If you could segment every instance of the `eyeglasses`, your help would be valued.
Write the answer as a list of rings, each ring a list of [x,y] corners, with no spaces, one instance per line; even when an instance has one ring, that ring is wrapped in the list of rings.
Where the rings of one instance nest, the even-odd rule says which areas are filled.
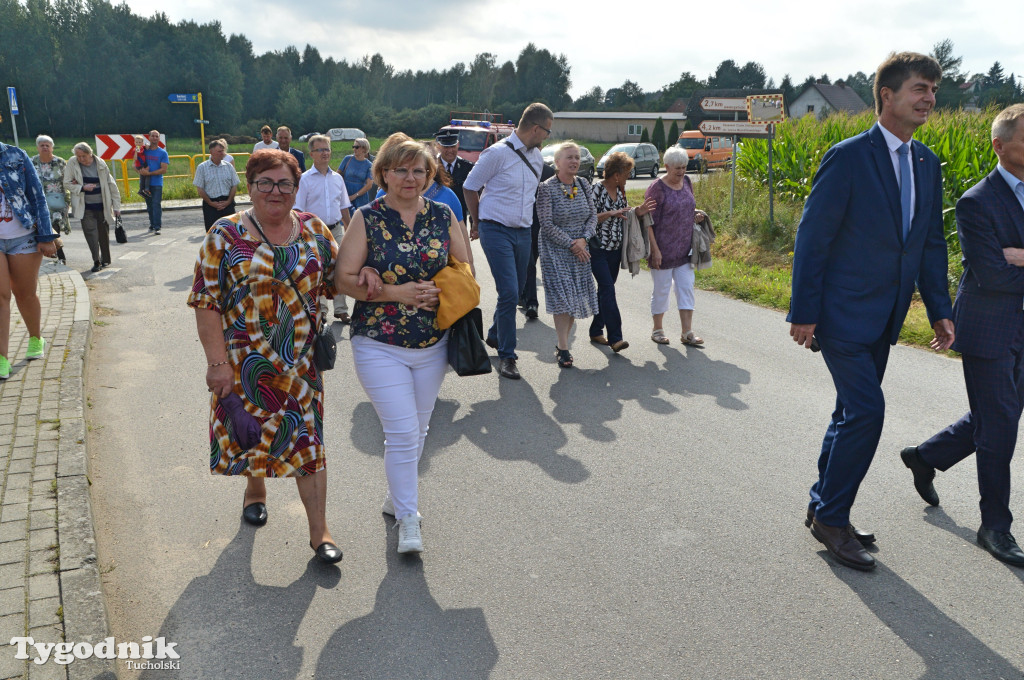
[[[405,179],[409,174],[410,172],[409,168],[395,168],[390,170],[394,175],[401,179]],[[423,168],[417,168],[410,171],[414,178],[421,180],[425,178],[427,173],[427,170]]]
[[[328,153],[332,150],[329,148],[319,148],[317,149],[313,149],[312,152],[315,153]]]
[[[276,182],[266,178],[262,178],[253,183],[259,192],[268,194],[272,192],[276,185],[280,194],[288,195],[294,193],[297,184],[290,180],[283,180]]]
[[[552,130],[541,125],[537,124],[537,127],[541,128],[543,130],[549,135],[551,134]]]

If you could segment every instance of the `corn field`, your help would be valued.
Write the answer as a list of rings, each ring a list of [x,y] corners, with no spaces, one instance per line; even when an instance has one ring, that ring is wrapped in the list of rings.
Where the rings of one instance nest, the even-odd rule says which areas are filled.
[[[932,114],[928,123],[917,131],[914,137],[936,152],[941,164],[943,177],[944,228],[950,249],[950,261],[959,270],[959,242],[956,236],[954,206],[961,195],[993,169],[997,162],[990,140],[990,125],[999,109],[992,108],[979,114],[960,111],[940,111]],[[802,203],[809,194],[815,173],[825,152],[837,142],[869,129],[876,121],[872,110],[853,116],[838,113],[820,121],[812,116],[790,120],[777,125],[773,151],[773,168],[776,196],[783,200]],[[743,178],[766,187],[768,182],[768,141],[751,139],[742,142],[737,161],[738,172]]]

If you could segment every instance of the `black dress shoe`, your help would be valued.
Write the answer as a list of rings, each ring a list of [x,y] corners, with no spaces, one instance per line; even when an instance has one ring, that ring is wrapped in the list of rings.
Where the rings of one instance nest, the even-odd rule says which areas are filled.
[[[102,267],[101,263],[98,261],[94,261],[94,266],[90,270],[94,273],[101,271]]]
[[[875,535],[871,532],[867,532],[856,529],[851,523],[848,527],[848,529],[853,536],[864,546],[870,545],[875,543],[876,539]],[[805,527],[810,527],[814,518],[814,512],[808,507],[805,523]]]
[[[499,374],[506,378],[517,380],[521,378],[520,374],[517,368],[516,360],[511,358],[507,358],[505,359],[501,359],[499,363]]]
[[[534,320],[538,318],[538,304],[531,304],[526,307],[525,313],[526,319]]]
[[[825,546],[828,551],[837,561],[846,566],[863,571],[870,571],[876,567],[876,563],[873,557],[865,551],[862,545],[849,531],[850,525],[843,527],[832,527],[819,523],[815,518],[812,522],[810,529],[812,535]]]
[[[912,471],[915,488],[924,501],[932,506],[938,506],[940,501],[937,493],[933,485],[935,474],[935,468],[929,465],[922,460],[918,451],[917,447],[907,447],[902,450],[900,456],[906,466]]]
[[[268,519],[267,509],[265,503],[261,502],[255,502],[243,507],[242,518],[249,524],[256,526],[261,526],[265,525]]]
[[[311,541],[309,546],[314,549],[317,559],[324,563],[333,564],[341,561],[343,557],[342,551],[334,544],[330,542],[324,542],[318,548],[313,548]]]
[[[1018,545],[1011,533],[991,530],[982,526],[978,531],[977,538],[980,546],[1002,562],[1018,567],[1024,567],[1024,553]]]

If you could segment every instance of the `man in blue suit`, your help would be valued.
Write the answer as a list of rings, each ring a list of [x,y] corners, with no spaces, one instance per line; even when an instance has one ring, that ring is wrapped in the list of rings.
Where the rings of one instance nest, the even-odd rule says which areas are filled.
[[[941,174],[937,156],[911,137],[933,110],[941,67],[927,55],[906,52],[892,55],[877,69],[874,90],[878,123],[868,131],[834,145],[823,158],[804,208],[795,243],[789,334],[800,345],[811,348],[816,339],[836,387],[837,400],[818,459],[818,479],[811,488],[806,522],[812,533],[841,564],[865,571],[875,568],[875,561],[862,545],[874,541],[874,535],[857,531],[850,522],[850,511],[874,455],[881,434],[885,408],[881,384],[891,344],[896,344],[916,283],[936,335],[930,345],[937,350],[949,348],[955,338],[947,280],[947,251],[942,228]]]
[[[999,113],[992,124],[992,146],[1000,161],[995,170],[963,194],[956,206],[958,233],[962,249],[964,270],[954,308],[956,339],[953,348],[961,353],[970,409],[966,415],[919,446],[903,449],[901,456],[914,475],[915,487],[927,503],[938,506],[939,499],[932,482],[936,469],[945,471],[975,451],[980,494],[981,525],[977,537],[979,545],[999,560],[1024,568],[1024,554],[1010,532],[1010,462],[1016,445],[1019,422],[1024,404],[1024,104],[1016,104]]]

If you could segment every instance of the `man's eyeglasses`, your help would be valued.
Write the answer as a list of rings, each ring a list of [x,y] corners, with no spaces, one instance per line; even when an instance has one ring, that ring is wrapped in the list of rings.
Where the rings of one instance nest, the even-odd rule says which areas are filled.
[[[332,150],[329,148],[319,148],[317,149],[313,149],[312,152],[315,153],[328,153]]]
[[[552,130],[541,125],[537,124],[537,127],[541,128],[543,130],[549,135],[551,134]]]
[[[401,179],[405,179],[409,175],[410,171],[408,168],[395,168],[390,170],[394,175]],[[427,170],[422,168],[416,168],[411,171],[414,178],[422,180],[426,177]]]
[[[259,192],[268,194],[272,192],[275,186],[278,188],[279,193],[286,195],[294,193],[296,186],[295,182],[288,180],[283,180],[276,182],[266,178],[261,178],[254,183]]]

